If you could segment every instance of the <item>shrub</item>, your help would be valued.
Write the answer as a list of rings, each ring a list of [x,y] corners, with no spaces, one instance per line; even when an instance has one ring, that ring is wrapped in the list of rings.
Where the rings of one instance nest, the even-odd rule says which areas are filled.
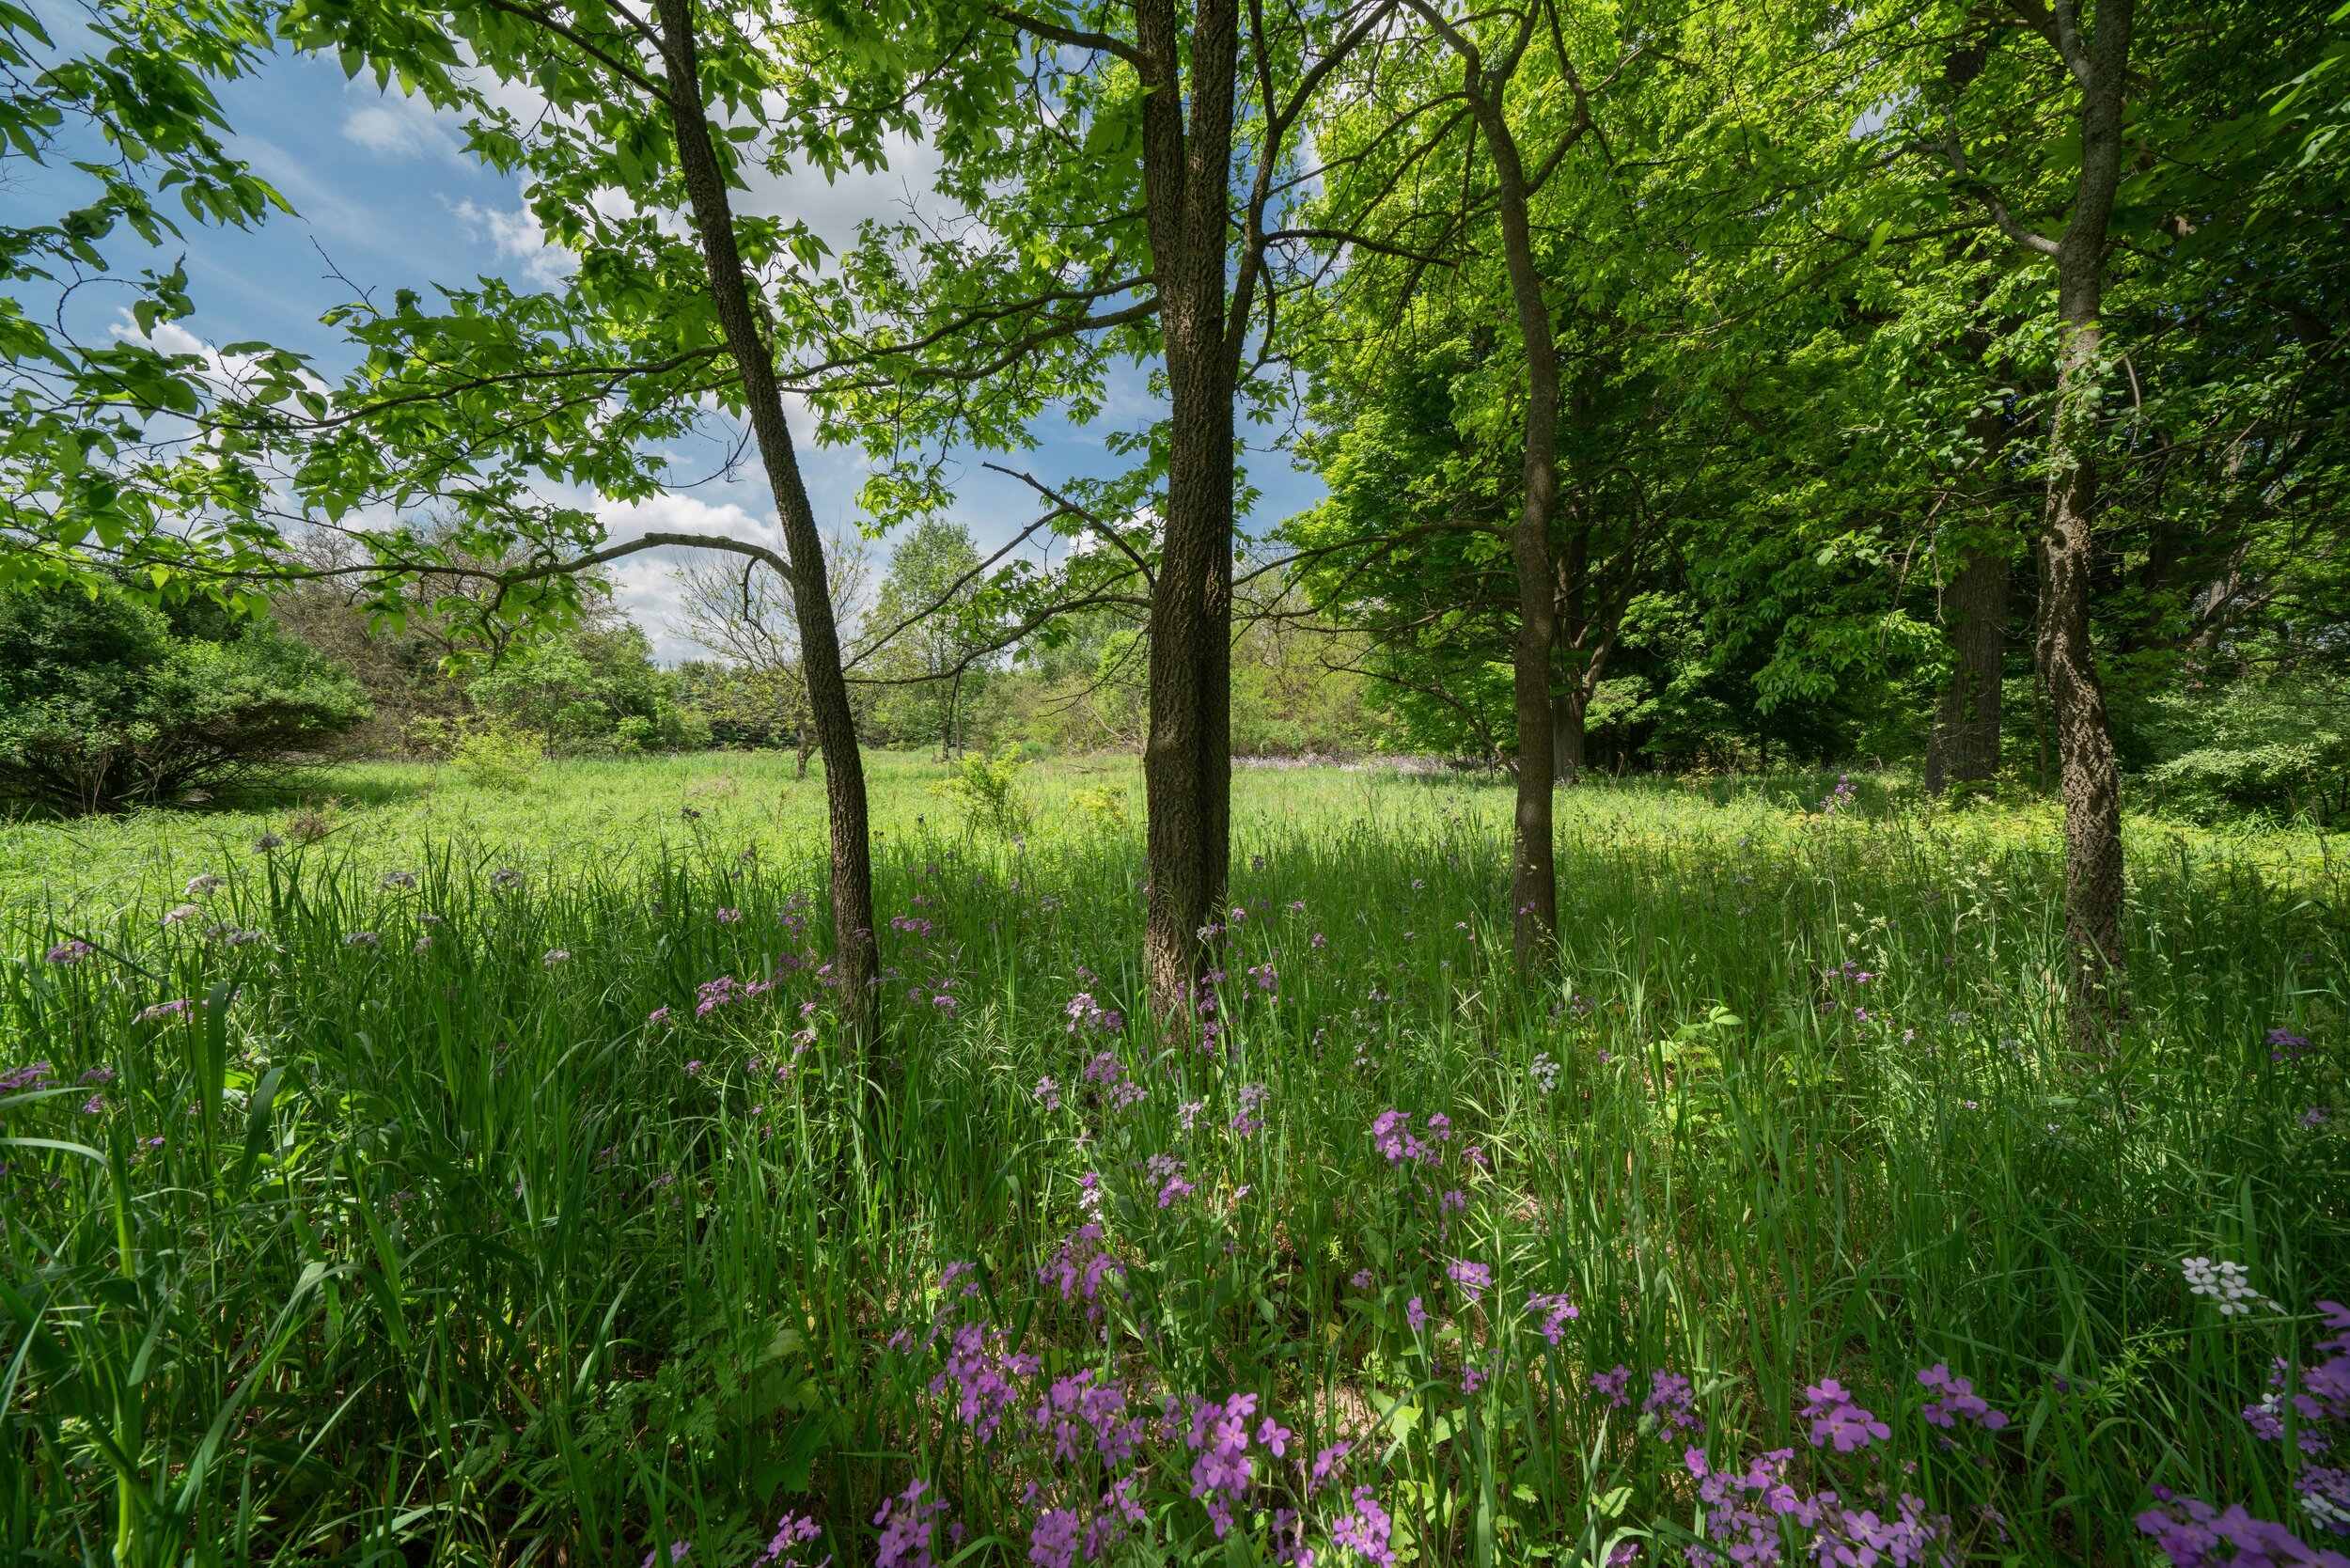
[[[503,662],[473,678],[466,692],[478,712],[513,731],[538,733],[545,748],[562,756],[589,756],[679,750],[710,745],[712,727],[707,717],[682,708],[669,695],[669,679],[651,662],[650,642],[634,624],[605,617],[569,629],[539,645],[510,650]]]
[[[20,801],[72,815],[177,802],[193,792],[248,782],[268,770],[316,753],[368,718],[365,697],[347,675],[324,657],[278,635],[265,620],[225,620],[180,635],[164,614],[118,590],[90,595],[76,588],[21,588],[0,592],[0,791]]]
[[[1096,830],[1107,832],[1122,831],[1128,824],[1129,792],[1124,785],[1102,785],[1077,790],[1073,796],[1073,802],[1084,815],[1089,824]]]
[[[527,787],[545,760],[548,738],[542,733],[490,719],[465,726],[449,748],[448,760],[477,787],[514,793]]]
[[[1027,832],[1032,811],[1017,785],[1018,775],[1026,765],[1013,748],[1008,746],[996,755],[973,754],[956,762],[948,779],[933,787],[933,792],[947,796],[958,805],[968,829],[985,828],[1000,838],[1009,838]]]
[[[2215,820],[2246,813],[2328,823],[2350,810],[2350,681],[2305,674],[2270,681],[2246,681],[2203,696],[2168,695],[2154,699],[2156,742],[2170,753],[2146,771],[2166,807],[2196,819]]]

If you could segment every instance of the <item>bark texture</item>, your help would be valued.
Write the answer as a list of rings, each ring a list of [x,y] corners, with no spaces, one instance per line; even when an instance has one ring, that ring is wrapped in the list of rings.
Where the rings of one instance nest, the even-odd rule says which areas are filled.
[[[1553,776],[1556,782],[1572,784],[1577,780],[1587,766],[1586,698],[1579,682],[1559,691],[1552,702],[1552,740]]]
[[[1479,92],[1471,101],[1496,166],[1505,254],[1528,367],[1528,399],[1524,432],[1523,495],[1511,540],[1519,605],[1519,624],[1513,653],[1513,693],[1519,748],[1514,821],[1512,899],[1515,952],[1522,974],[1546,962],[1556,947],[1557,898],[1554,855],[1554,748],[1550,669],[1556,629],[1549,529],[1557,500],[1557,444],[1559,384],[1554,338],[1532,252],[1526,176],[1496,95]]]
[[[2059,384],[2049,447],[2050,478],[2038,549],[2042,583],[2035,653],[2049,694],[2066,823],[2066,924],[2072,968],[2072,1011],[2076,1043],[2102,1050],[2128,1008],[2121,923],[2124,887],[2118,771],[2108,715],[2094,661],[2090,624],[2098,474],[2096,445],[2103,369],[2101,310],[2108,220],[2121,172],[2123,112],[2134,0],[2102,0],[2088,41],[2066,28],[2059,47],[2082,86],[2080,176],[2072,217],[2056,246],[2060,329]]]
[[[1952,784],[1984,783],[1996,775],[1999,760],[2002,715],[2002,687],[2011,572],[2005,552],[1995,548],[1970,552],[1945,594],[1946,614],[1951,622],[1954,666],[1939,703],[1926,758],[1925,787],[1930,794],[1940,795]]]
[[[830,887],[834,931],[834,969],[843,1020],[870,1040],[878,1027],[878,993],[866,791],[822,542],[796,458],[769,345],[760,328],[739,247],[723,173],[709,133],[690,0],[656,0],[672,124],[682,175],[699,237],[713,305],[742,384],[745,406],[776,508],[787,548],[810,713],[823,761],[830,830]]]
[[[1198,933],[1216,918],[1229,867],[1230,675],[1235,355],[1228,339],[1227,269],[1234,79],[1239,39],[1237,0],[1198,0],[1186,53],[1172,0],[1140,0],[1135,15],[1146,94],[1141,114],[1145,209],[1170,395],[1170,440],[1165,529],[1151,613],[1145,776],[1148,871],[1146,964],[1152,1004],[1164,1015],[1192,1005],[1206,949]]]

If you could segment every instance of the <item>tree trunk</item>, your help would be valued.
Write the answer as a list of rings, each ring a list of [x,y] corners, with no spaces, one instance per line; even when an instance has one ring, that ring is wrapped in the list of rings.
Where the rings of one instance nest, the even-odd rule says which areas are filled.
[[[1554,713],[1550,692],[1550,667],[1557,625],[1548,533],[1557,500],[1557,438],[1560,389],[1554,337],[1532,250],[1527,178],[1501,101],[1501,85],[1484,82],[1477,55],[1456,33],[1453,46],[1463,55],[1469,106],[1496,165],[1497,200],[1508,274],[1528,367],[1528,404],[1524,427],[1523,495],[1510,539],[1520,610],[1512,668],[1518,744],[1512,901],[1515,954],[1521,975],[1534,973],[1556,951],[1557,901],[1554,857]]]
[[[1143,56],[1142,151],[1145,210],[1171,403],[1165,531],[1152,604],[1148,679],[1146,964],[1151,1002],[1163,1017],[1194,1006],[1206,952],[1199,933],[1215,920],[1229,868],[1230,625],[1234,466],[1232,399],[1237,369],[1227,341],[1227,243],[1230,211],[1229,174],[1238,31],[1237,0],[1198,0],[1189,40],[1189,92],[1183,92],[1183,47],[1172,0],[1140,0],[1136,8],[1138,49]]]
[[[1553,776],[1559,783],[1575,783],[1586,767],[1586,747],[1585,696],[1579,684],[1562,690],[1554,699],[1552,706]]]
[[[2036,653],[2049,691],[2066,824],[2066,927],[2072,971],[2072,1013],[2076,1043],[2101,1050],[2128,1010],[2122,933],[2123,868],[2117,762],[2105,701],[2094,664],[2090,618],[2097,478],[2096,446],[2102,375],[2101,309],[2105,241],[2121,164],[2123,93],[2133,0],[2104,0],[2097,12],[2095,33],[2084,50],[2086,68],[2081,114],[2081,172],[2075,211],[2057,247],[2060,336],[2057,402],[2049,440],[2050,478],[2039,545],[2042,576]]]
[[[823,759],[830,830],[834,972],[841,1016],[852,1030],[871,1041],[878,1027],[878,993],[866,791],[822,541],[803,481],[774,368],[772,350],[760,332],[736,236],[724,178],[709,134],[689,0],[657,0],[669,106],[682,173],[701,243],[714,308],[742,383],[745,407],[773,494],[792,570],[791,587],[809,705]]]
[[[1554,650],[1567,656],[1555,661],[1556,692],[1552,700],[1553,778],[1559,783],[1574,783],[1587,766],[1587,710],[1596,675],[1595,661],[1584,645],[1590,630],[1585,611],[1590,528],[1587,524],[1570,531],[1562,559],[1557,563],[1561,577],[1554,598]],[[1584,406],[1578,399],[1577,416],[1581,417]]]
[[[1954,666],[1938,707],[1927,754],[1925,784],[1929,794],[1940,795],[1950,784],[1982,783],[1996,776],[1999,759],[2002,688],[2010,570],[2004,550],[1971,550],[1945,596],[1953,627]]]

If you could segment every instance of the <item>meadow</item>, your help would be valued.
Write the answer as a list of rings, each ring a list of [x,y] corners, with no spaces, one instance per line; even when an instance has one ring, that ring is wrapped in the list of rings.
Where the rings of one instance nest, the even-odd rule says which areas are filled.
[[[1892,779],[1592,783],[1560,793],[1561,962],[1555,979],[1522,984],[1507,955],[1507,788],[1479,776],[1308,769],[1237,774],[1233,872],[1211,996],[1173,1020],[1140,1007],[1140,784],[1131,759],[1040,763],[994,819],[938,791],[940,766],[885,755],[873,760],[887,1025],[861,1044],[836,1027],[823,956],[821,784],[765,756],[563,764],[512,793],[407,765],[339,769],[306,805],[0,828],[0,1556],[24,1563],[936,1564],[2309,1561],[2350,1517],[2350,1225],[2344,886],[2325,839],[2130,822],[2132,1020],[2109,1056],[2076,1056],[2062,1017],[2059,822],[2045,806],[1930,810]]]

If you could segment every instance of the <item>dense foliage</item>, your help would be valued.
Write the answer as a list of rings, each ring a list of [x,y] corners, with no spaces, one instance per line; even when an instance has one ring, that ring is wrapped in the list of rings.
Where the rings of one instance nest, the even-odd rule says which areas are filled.
[[[41,815],[193,801],[353,730],[433,763],[345,774],[356,803],[0,832],[0,1553],[40,1562],[771,1568],[1208,1564],[2121,1561],[2350,1568],[2350,1382],[2342,891],[2324,830],[2350,810],[2349,9],[2330,0],[966,0],[844,7],[774,0],[90,0],[70,25],[0,1],[0,787]],[[314,359],[255,341],[183,353],[203,225],[257,225],[284,202],[243,163],[214,92],[290,51],[415,100],[577,265],[371,293],[329,312]],[[655,510],[700,437],[761,480],[774,528],[607,537],[607,518]],[[615,562],[680,549],[683,634],[713,659],[671,673],[609,600]],[[919,172],[909,203],[837,251],[770,190]],[[1236,757],[1386,749],[1490,762],[1502,781],[1237,769]],[[865,457],[855,531],[823,538],[800,454],[810,438]],[[1292,519],[1251,518],[1267,446],[1313,468],[1327,498]],[[982,463],[1035,509],[983,541],[950,520]],[[792,748],[797,760],[640,756],[713,743]]]
[[[185,614],[179,624],[118,588],[90,592],[78,585],[0,588],[0,792],[17,802],[57,812],[86,813],[171,803],[251,780],[291,760],[315,758],[368,715],[363,694],[338,667],[261,620],[236,622],[216,612]]]

